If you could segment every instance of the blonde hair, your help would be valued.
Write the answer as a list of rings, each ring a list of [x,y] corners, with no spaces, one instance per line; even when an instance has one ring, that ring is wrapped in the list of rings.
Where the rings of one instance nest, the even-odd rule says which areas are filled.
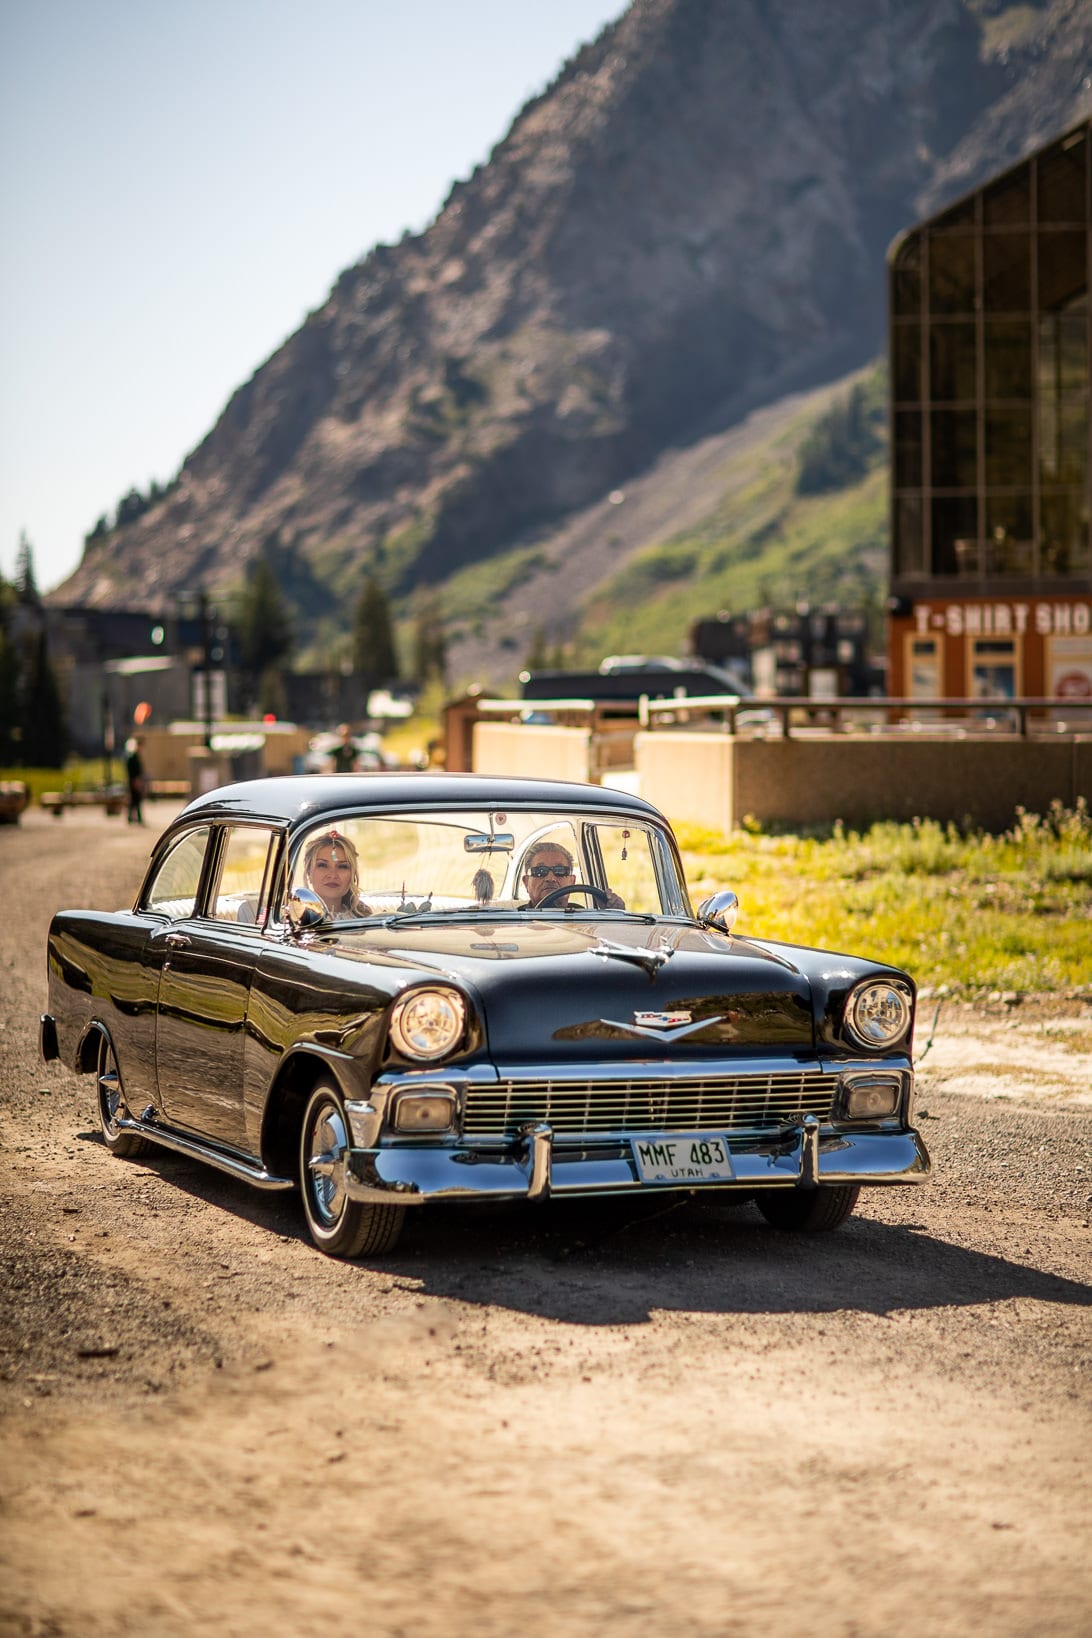
[[[317,852],[326,845],[341,850],[350,866],[350,882],[342,901],[342,907],[355,912],[360,895],[359,878],[359,862],[355,845],[344,835],[335,828],[321,833],[307,844],[303,857],[303,874],[308,885],[312,885],[312,872]]]

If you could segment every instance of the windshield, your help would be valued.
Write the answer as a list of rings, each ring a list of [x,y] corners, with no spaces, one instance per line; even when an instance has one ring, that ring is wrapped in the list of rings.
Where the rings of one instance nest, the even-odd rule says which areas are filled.
[[[596,911],[685,915],[691,914],[672,848],[660,827],[628,816],[498,809],[389,816],[339,815],[302,834],[294,848],[288,888],[307,887],[318,893],[334,920],[400,914],[512,910],[553,912]]]

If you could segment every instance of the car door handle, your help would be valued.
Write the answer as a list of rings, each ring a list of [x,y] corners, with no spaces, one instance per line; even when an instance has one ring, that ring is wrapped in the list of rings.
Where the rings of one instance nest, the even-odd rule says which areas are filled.
[[[179,949],[189,947],[191,943],[190,938],[182,933],[172,932],[165,935],[165,942],[168,947],[174,949]]]

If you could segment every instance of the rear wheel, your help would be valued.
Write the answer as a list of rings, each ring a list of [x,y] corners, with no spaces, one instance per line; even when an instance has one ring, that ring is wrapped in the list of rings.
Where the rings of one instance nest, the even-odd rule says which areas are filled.
[[[99,1040],[96,1072],[98,1113],[104,1143],[113,1154],[123,1158],[134,1158],[148,1151],[150,1144],[138,1134],[121,1129],[118,1122],[128,1114],[123,1087],[113,1045],[104,1033]]]
[[[781,1230],[800,1232],[826,1232],[838,1228],[852,1213],[860,1191],[857,1185],[833,1185],[812,1190],[791,1189],[758,1191],[754,1197],[759,1210],[771,1225]]]
[[[316,1086],[307,1104],[302,1125],[300,1149],[300,1186],[308,1229],[315,1244],[330,1256],[353,1258],[367,1253],[378,1254],[391,1250],[400,1236],[406,1208],[392,1205],[376,1205],[350,1200],[345,1191],[345,1151],[349,1144],[349,1126],[340,1096],[333,1084],[325,1080]]]

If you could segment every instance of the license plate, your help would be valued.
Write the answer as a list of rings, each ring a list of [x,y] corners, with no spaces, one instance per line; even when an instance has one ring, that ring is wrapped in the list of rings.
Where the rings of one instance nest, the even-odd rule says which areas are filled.
[[[711,1181],[730,1181],[733,1176],[731,1160],[725,1140],[721,1136],[705,1134],[670,1135],[654,1138],[631,1140],[633,1153],[641,1182],[681,1184]]]

